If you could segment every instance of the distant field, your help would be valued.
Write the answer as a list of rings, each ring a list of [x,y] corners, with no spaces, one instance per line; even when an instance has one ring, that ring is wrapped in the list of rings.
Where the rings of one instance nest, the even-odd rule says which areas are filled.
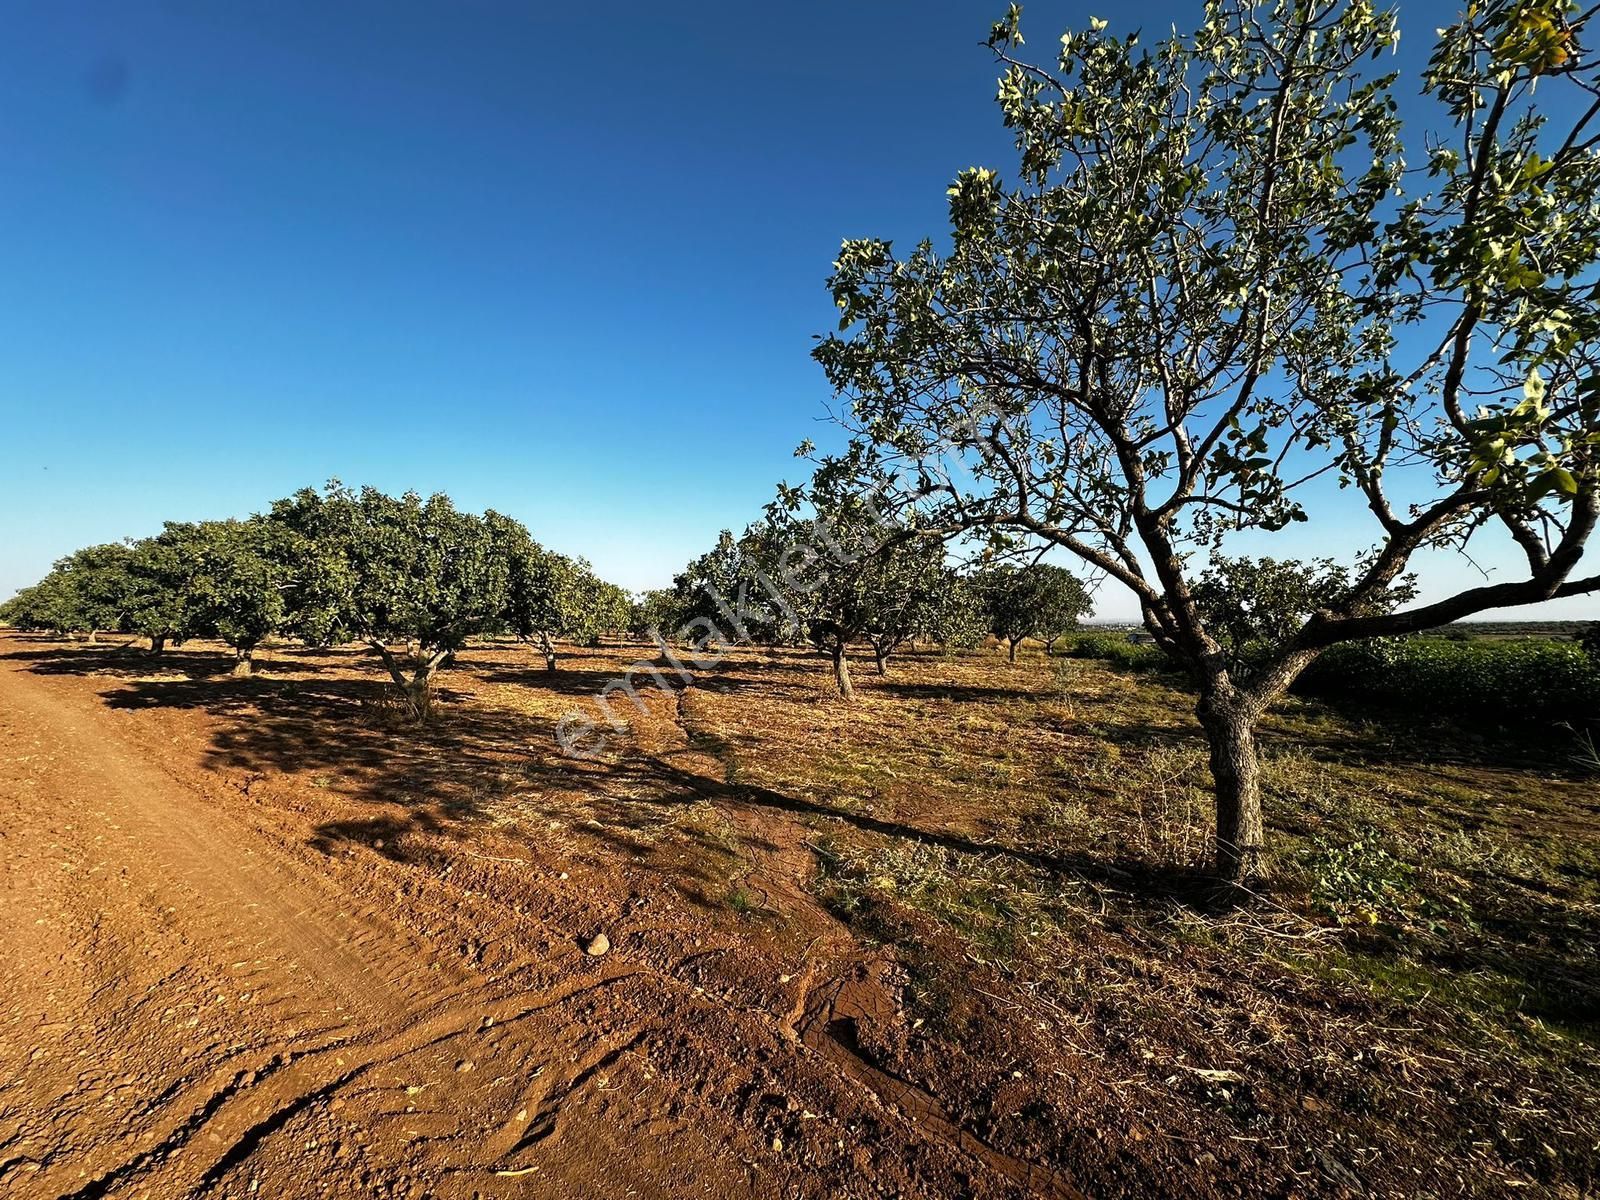
[[[1454,624],[1436,632],[1447,636],[1453,633],[1463,633],[1475,638],[1494,639],[1535,639],[1574,640],[1595,622],[1581,621],[1507,621],[1503,622],[1463,622]]]

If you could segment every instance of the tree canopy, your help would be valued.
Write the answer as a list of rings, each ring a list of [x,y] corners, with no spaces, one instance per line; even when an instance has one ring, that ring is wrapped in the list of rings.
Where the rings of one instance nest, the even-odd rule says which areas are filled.
[[[471,636],[509,632],[542,639],[553,670],[552,637],[586,641],[627,626],[628,594],[597,577],[587,563],[542,548],[519,522],[491,511],[481,516],[460,512],[445,495],[392,497],[369,487],[354,491],[334,482],[322,491],[307,488],[273,504],[268,513],[243,520],[168,523],[159,534],[136,542],[89,547],[59,561],[45,579],[0,606],[0,618],[17,627],[69,633],[111,630],[148,636],[155,652],[169,640],[217,638],[234,648],[238,672],[249,673],[256,648],[273,635],[298,636],[314,646],[360,640],[378,654],[411,711],[419,720],[428,717],[436,674]]]
[[[1088,591],[1080,579],[1065,569],[1048,563],[1035,563],[1025,566],[1003,564],[986,569],[974,580],[990,631],[1007,643],[1010,660],[1015,661],[1017,646],[1030,636],[1045,641],[1047,653],[1062,635],[1070,631],[1092,607]]]
[[[1253,729],[1262,712],[1323,648],[1342,641],[1419,630],[1483,611],[1595,590],[1600,577],[1577,568],[1600,511],[1600,380],[1593,370],[1600,323],[1600,154],[1596,153],[1597,67],[1582,45],[1590,17],[1560,0],[1478,5],[1440,33],[1420,88],[1433,105],[1431,123],[1403,131],[1395,96],[1403,85],[1381,62],[1399,35],[1395,17],[1362,0],[1212,0],[1195,30],[1149,46],[1098,21],[1063,36],[1053,61],[1025,60],[1018,7],[993,27],[989,41],[1002,67],[997,100],[1018,152],[1011,181],[983,166],[961,172],[949,190],[949,248],[925,240],[903,255],[878,238],[844,242],[830,284],[842,320],[815,353],[841,396],[855,454],[897,478],[929,530],[1059,546],[1135,595],[1150,633],[1195,678],[1218,786],[1218,869],[1234,878],[1258,872],[1263,834]],[[1194,591],[1205,561],[1244,531],[1262,538],[1305,520],[1332,484],[1357,497],[1371,524],[1344,587],[1262,647],[1248,679],[1238,679]],[[1514,549],[1523,573],[1414,604],[1393,593],[1419,550],[1458,550],[1493,538]]]

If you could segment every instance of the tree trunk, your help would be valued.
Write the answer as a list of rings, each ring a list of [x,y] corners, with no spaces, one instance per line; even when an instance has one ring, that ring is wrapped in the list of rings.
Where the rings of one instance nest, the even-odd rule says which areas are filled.
[[[1203,697],[1196,710],[1208,739],[1216,802],[1216,871],[1220,878],[1239,884],[1266,877],[1262,854],[1264,831],[1260,793],[1259,762],[1255,736],[1256,715],[1241,706],[1212,697]]]
[[[91,645],[97,645],[98,643],[97,634],[95,630],[91,629],[87,633],[86,644]]]
[[[160,655],[163,651],[165,647],[166,639],[165,635],[151,635],[150,640],[150,649],[149,651],[151,655]]]
[[[833,666],[838,689],[842,697],[847,701],[852,701],[855,695],[849,671],[848,662],[843,644],[835,645],[832,652]]]
[[[435,667],[427,664],[418,667],[413,676],[404,688],[409,707],[419,724],[426,724],[431,717],[432,707],[432,686]]]
[[[1014,663],[1016,660],[1017,650],[1021,639],[1008,639],[1009,643],[1009,652],[1008,657],[1010,662]]]
[[[875,647],[875,658],[877,673],[881,676],[887,676],[887,671],[886,665],[889,651]]]
[[[1053,657],[1055,644],[1060,640],[1061,635],[1058,634],[1048,639],[1045,645],[1046,658]]]
[[[412,715],[419,724],[426,724],[431,716],[433,678],[439,667],[451,658],[452,651],[445,649],[418,663],[409,679],[392,651],[381,642],[375,640],[368,643],[381,657],[394,683],[403,696]]]
[[[253,647],[240,647],[236,649],[236,661],[232,671],[233,676],[246,676],[254,674]]]
[[[557,656],[548,633],[540,630],[541,649],[545,659],[547,670],[554,672],[557,668]]]

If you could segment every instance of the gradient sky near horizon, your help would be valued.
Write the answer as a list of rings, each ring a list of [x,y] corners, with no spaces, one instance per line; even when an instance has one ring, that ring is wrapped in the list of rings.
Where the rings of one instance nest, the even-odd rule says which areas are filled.
[[[961,167],[1013,161],[992,100],[996,68],[980,42],[1003,3],[906,0],[744,6],[490,3],[11,0],[0,20],[0,599],[39,577],[55,558],[81,545],[156,532],[161,522],[244,515],[299,487],[327,480],[449,494],[464,508],[509,512],[553,548],[590,557],[602,574],[632,589],[663,585],[723,527],[743,528],[784,479],[805,474],[791,451],[805,437],[826,441],[827,384],[807,352],[836,317],[823,283],[841,237],[940,235],[948,182]],[[1091,0],[1028,4],[1023,28],[1044,55],[1062,30],[1125,13]],[[1354,552],[1371,531],[1334,511],[1271,549],[1280,556]],[[1403,65],[1417,61],[1453,4],[1402,5]],[[1195,23],[1198,1],[1138,6],[1147,33]],[[1440,557],[1428,562],[1423,595],[1481,578],[1469,563]],[[1537,616],[1600,617],[1600,600],[1541,606]],[[1136,607],[1107,588],[1097,615],[1131,618]]]

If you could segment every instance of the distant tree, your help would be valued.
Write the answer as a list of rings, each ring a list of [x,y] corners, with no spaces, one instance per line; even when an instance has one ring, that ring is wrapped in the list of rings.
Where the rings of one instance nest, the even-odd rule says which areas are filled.
[[[631,613],[631,600],[625,589],[599,578],[587,562],[581,559],[577,562],[581,570],[584,600],[582,610],[588,630],[584,644],[598,645],[603,635],[621,637],[627,630]]]
[[[23,589],[0,606],[0,619],[6,626],[24,631],[47,631],[60,636],[68,631],[70,605],[66,596],[64,582],[58,574],[52,573],[38,583]]]
[[[685,611],[676,588],[663,588],[645,591],[631,600],[628,627],[630,634],[637,638],[648,638],[658,634],[664,638],[670,638],[687,624],[689,616]]]
[[[255,670],[254,653],[261,643],[284,627],[289,617],[288,597],[294,572],[309,550],[300,534],[283,523],[254,517],[244,521],[214,521],[195,526],[190,545],[196,558],[184,599],[187,632],[197,631],[220,640],[235,650],[235,675],[249,675]]]
[[[460,512],[441,493],[424,500],[414,492],[395,499],[369,487],[356,492],[333,482],[322,494],[307,488],[273,506],[270,519],[300,536],[303,553],[288,592],[291,626],[313,644],[352,639],[363,641],[380,657],[412,714],[422,723],[431,715],[435,675],[472,636],[505,628],[509,563],[500,548],[505,522]]]
[[[130,586],[125,631],[149,638],[151,654],[160,654],[169,640],[179,643],[202,632],[195,603],[193,580],[200,563],[201,527],[194,524],[167,522],[161,533],[133,544],[129,564]]]
[[[508,589],[508,621],[519,637],[539,643],[549,671],[557,669],[556,638],[582,645],[596,645],[602,633],[619,633],[627,628],[631,607],[626,591],[599,578],[586,560],[571,558],[541,547],[523,532],[526,548],[516,538],[510,542],[520,548],[509,556],[510,578]]]
[[[839,694],[848,701],[855,697],[848,661],[848,646],[863,639],[872,645],[880,672],[885,671],[888,654],[934,617],[940,593],[951,577],[943,569],[944,550],[938,539],[918,538],[878,504],[873,490],[855,486],[847,475],[823,470],[804,488],[782,487],[760,528],[759,542],[764,546],[762,577],[778,586],[781,599],[776,603],[786,620],[803,630],[810,643],[830,657]]]
[[[587,565],[549,550],[537,543],[520,523],[494,513],[494,533],[508,569],[505,616],[507,625],[519,638],[539,645],[549,671],[557,670],[556,638],[585,639],[589,634],[593,586],[586,581]]]
[[[1020,156],[1014,185],[987,168],[962,171],[950,189],[950,249],[923,242],[902,256],[883,240],[846,241],[830,281],[842,326],[816,348],[855,443],[921,507],[920,525],[956,537],[994,530],[1067,550],[1135,594],[1149,633],[1194,681],[1215,784],[1217,873],[1235,881],[1262,873],[1264,832],[1255,731],[1262,714],[1324,649],[1342,642],[1419,631],[1482,612],[1600,590],[1600,576],[1578,568],[1600,514],[1600,203],[1600,61],[1584,43],[1593,12],[1559,0],[1475,4],[1441,32],[1419,90],[1438,103],[1408,148],[1400,127],[1397,77],[1370,67],[1399,37],[1395,14],[1361,0],[1214,0],[1196,30],[1148,48],[1097,21],[1062,38],[1054,62],[1024,62],[1017,6],[994,26],[989,43],[1002,63],[998,102]],[[1370,516],[1369,552],[1343,592],[1261,649],[1248,680],[1238,680],[1195,594],[1197,568],[1241,530],[1265,536],[1307,519],[1307,487],[1336,480]],[[1499,536],[1526,570],[1394,610],[1388,596],[1418,552]]]
[[[84,633],[92,644],[98,630],[120,631],[127,615],[132,587],[129,570],[132,551],[125,544],[111,543],[86,547],[57,561],[44,579],[7,602],[4,611],[6,620],[19,628],[46,630],[62,635]]]
[[[697,628],[703,630],[717,629],[724,636],[772,646],[783,639],[791,622],[776,598],[777,586],[766,572],[784,548],[774,540],[780,535],[767,523],[757,523],[736,539],[730,530],[723,530],[713,548],[690,563],[674,580],[674,610],[676,631]]]
[[[1081,579],[1064,569],[1045,562],[1021,567],[1008,564],[992,567],[978,576],[977,584],[991,632],[1008,644],[1008,659],[1014,663],[1019,643],[1030,637],[1045,641],[1047,655],[1061,636],[1073,629],[1093,605]]]
[[[948,593],[959,586],[959,576],[944,564],[945,548],[938,540],[914,540],[896,546],[869,565],[868,584],[875,589],[863,637],[872,648],[878,675],[887,675],[887,662],[893,653],[920,634],[937,626],[948,616]]]
[[[926,612],[918,636],[937,642],[945,650],[976,647],[985,638],[987,621],[979,588],[974,577],[951,571]]]

